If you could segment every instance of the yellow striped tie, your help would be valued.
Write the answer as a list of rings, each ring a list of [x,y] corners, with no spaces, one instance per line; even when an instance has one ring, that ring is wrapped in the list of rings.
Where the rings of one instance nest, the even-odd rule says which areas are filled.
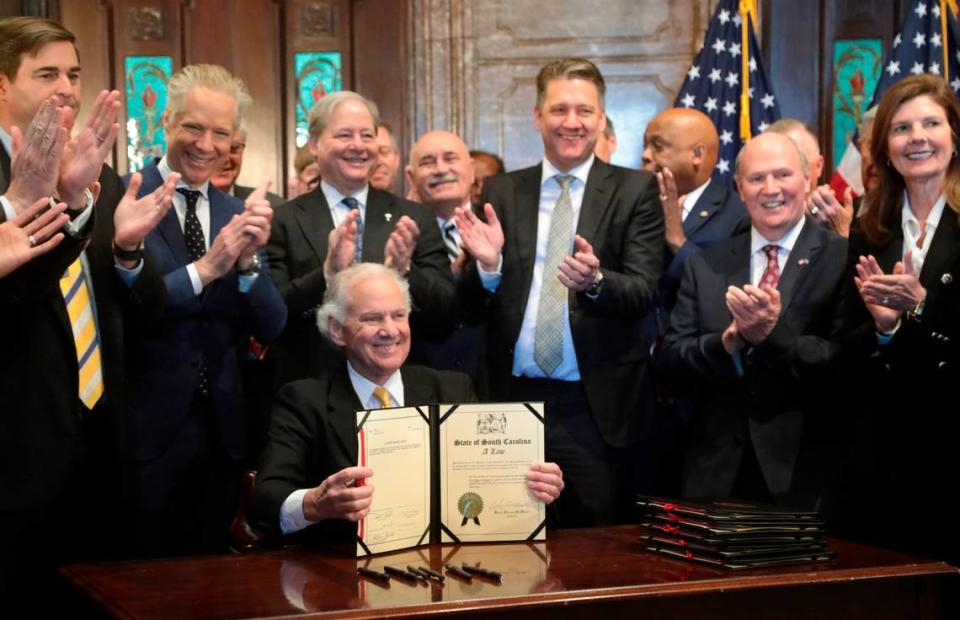
[[[68,269],[67,274],[60,281],[60,286],[65,302],[73,333],[77,354],[79,374],[78,393],[81,402],[91,411],[103,393],[103,383],[99,341],[90,296],[79,257]]]

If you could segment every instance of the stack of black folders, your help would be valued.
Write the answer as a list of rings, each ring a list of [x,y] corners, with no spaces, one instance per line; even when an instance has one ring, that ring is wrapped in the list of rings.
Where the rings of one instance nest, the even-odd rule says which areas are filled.
[[[678,501],[652,497],[638,497],[637,504],[644,515],[642,522],[648,529],[642,537],[647,549],[660,554],[735,570],[830,561],[835,559],[825,540],[823,526],[817,513],[730,501]]]

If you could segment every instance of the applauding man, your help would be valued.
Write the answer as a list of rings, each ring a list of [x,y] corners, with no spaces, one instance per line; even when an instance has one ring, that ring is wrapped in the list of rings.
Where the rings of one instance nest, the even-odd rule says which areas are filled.
[[[827,412],[837,352],[836,340],[841,321],[840,300],[847,242],[804,216],[807,160],[790,137],[765,132],[742,148],[736,163],[736,183],[750,217],[751,229],[689,258],[659,360],[664,376],[694,406],[683,475],[684,497],[734,498],[812,508],[821,490],[828,460],[818,453],[830,433],[823,425],[836,422]]]
[[[377,163],[377,141],[378,111],[374,103],[353,92],[341,91],[324,96],[311,109],[309,121],[311,139],[309,145],[320,167],[321,184],[277,213],[267,253],[279,288],[290,309],[290,319],[281,342],[281,380],[312,376],[331,361],[329,347],[325,346],[315,327],[315,309],[321,304],[329,279],[355,262],[375,262],[385,264],[407,279],[416,311],[410,316],[414,336],[445,334],[453,324],[455,294],[449,261],[433,216],[422,207],[370,186],[369,180]]]
[[[126,413],[125,340],[129,328],[162,304],[163,284],[150,262],[131,254],[169,208],[172,187],[162,187],[138,200],[131,191],[126,194],[115,172],[103,163],[118,133],[119,92],[101,92],[86,124],[73,130],[80,99],[80,66],[73,34],[54,22],[32,17],[0,19],[0,192],[0,319],[7,327],[0,371],[6,382],[0,393],[0,533],[0,599],[10,577],[18,581],[8,589],[29,600],[32,587],[45,588],[39,574],[65,559],[100,557],[114,553],[117,536],[116,509],[121,492],[119,467]]]
[[[642,318],[652,307],[664,255],[663,218],[655,176],[606,164],[593,156],[596,142],[605,125],[604,102],[605,82],[597,67],[585,59],[569,58],[548,63],[538,74],[534,120],[543,140],[545,159],[541,165],[486,179],[483,189],[483,221],[470,210],[458,208],[457,224],[464,249],[478,262],[464,279],[464,293],[473,295],[467,306],[489,308],[488,352],[492,398],[500,400],[545,400],[546,457],[563,467],[567,489],[556,505],[555,519],[560,526],[601,525],[629,520],[631,506],[630,449],[640,437],[642,415],[650,413],[642,387],[648,356],[641,327]]]
[[[241,460],[245,455],[245,424],[242,413],[237,346],[241,335],[251,334],[261,343],[270,343],[283,328],[287,311],[258,252],[267,242],[273,212],[266,197],[268,182],[261,185],[244,203],[217,190],[209,180],[221,167],[250,98],[243,83],[219,65],[191,65],[183,68],[170,79],[168,107],[163,117],[169,147],[164,158],[144,168],[141,196],[175,179],[174,206],[146,240],[145,252],[155,261],[166,282],[167,298],[162,317],[139,337],[136,343],[134,427],[138,494],[134,529],[139,553],[216,552],[227,548],[227,532],[238,498]]]

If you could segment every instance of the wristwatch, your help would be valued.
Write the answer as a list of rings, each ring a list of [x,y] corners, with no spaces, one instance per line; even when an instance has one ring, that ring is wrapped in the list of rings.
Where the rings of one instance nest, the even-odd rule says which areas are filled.
[[[259,254],[255,253],[252,258],[252,262],[248,267],[244,269],[238,268],[238,274],[246,276],[255,275],[259,274],[261,270],[261,260]]]
[[[604,283],[604,278],[602,272],[598,271],[597,277],[593,284],[589,288],[584,291],[586,296],[587,296],[591,299],[595,299],[599,297],[603,289]]]
[[[113,244],[113,252],[116,258],[125,261],[138,261],[143,257],[144,242],[142,239],[134,250],[126,250],[116,245],[116,243]]]

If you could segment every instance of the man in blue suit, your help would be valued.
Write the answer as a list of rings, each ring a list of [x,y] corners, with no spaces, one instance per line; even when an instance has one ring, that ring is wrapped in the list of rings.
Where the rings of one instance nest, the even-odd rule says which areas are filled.
[[[659,282],[654,312],[645,320],[645,329],[652,342],[661,342],[666,333],[686,262],[693,254],[731,237],[737,229],[749,227],[747,213],[737,193],[713,176],[718,159],[720,139],[712,122],[703,112],[685,108],[671,108],[657,115],[647,126],[644,137],[643,168],[657,174],[663,206],[666,248],[665,269]],[[690,410],[684,402],[677,403],[661,389],[657,389],[657,415],[649,419],[648,439],[635,462],[638,491],[674,495],[679,489],[680,456],[682,452],[684,417]]]
[[[270,343],[283,329],[287,310],[258,253],[269,237],[272,210],[266,198],[266,183],[244,202],[218,191],[209,181],[229,153],[231,139],[251,98],[242,82],[221,67],[209,65],[186,66],[171,78],[164,123],[168,144],[166,156],[143,169],[141,193],[150,192],[174,172],[182,175],[174,197],[174,207],[147,238],[144,247],[164,276],[168,302],[159,324],[145,327],[135,348],[133,433],[135,442],[137,496],[135,531],[137,550],[143,554],[226,551],[228,526],[236,507],[241,460],[246,453],[237,352],[237,342],[249,333],[261,343]]]

